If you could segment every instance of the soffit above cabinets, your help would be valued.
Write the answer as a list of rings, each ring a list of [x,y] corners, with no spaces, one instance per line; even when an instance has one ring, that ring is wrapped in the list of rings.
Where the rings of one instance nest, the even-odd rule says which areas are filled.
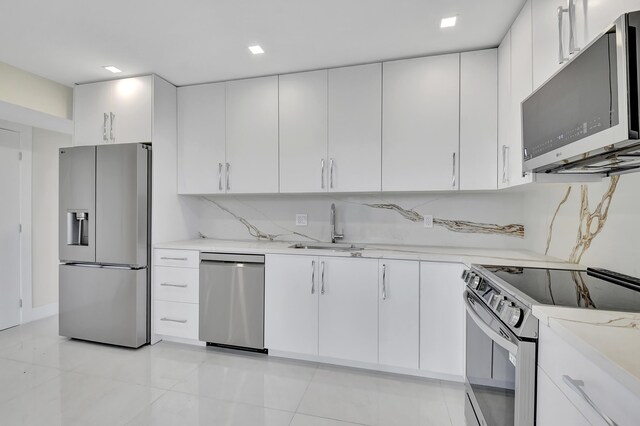
[[[122,76],[156,73],[177,85],[182,85],[315,69],[448,52],[456,52],[497,46],[525,1],[484,0],[398,0],[333,0],[317,1],[307,0],[179,1],[137,1],[112,0],[107,3],[60,0],[53,2],[22,0],[0,3],[0,38],[12,41],[0,44],[0,61],[4,62],[67,85],[102,80],[113,77],[102,66],[113,65],[123,70]],[[458,16],[456,28],[440,29],[440,19],[449,16]],[[266,53],[253,56],[247,46],[260,44]]]

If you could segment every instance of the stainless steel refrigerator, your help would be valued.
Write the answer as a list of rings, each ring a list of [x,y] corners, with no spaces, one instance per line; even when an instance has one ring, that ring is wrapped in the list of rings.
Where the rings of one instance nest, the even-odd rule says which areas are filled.
[[[59,271],[59,332],[61,336],[136,348],[150,341],[150,271],[151,175],[151,146],[142,144],[121,144],[117,145],[83,146],[59,149],[59,255],[61,264]]]

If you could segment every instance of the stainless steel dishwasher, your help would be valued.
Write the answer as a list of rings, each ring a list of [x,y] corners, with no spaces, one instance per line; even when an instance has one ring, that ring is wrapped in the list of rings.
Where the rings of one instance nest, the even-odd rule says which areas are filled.
[[[199,340],[211,345],[230,347],[266,352],[264,348],[264,255],[241,255],[235,254],[201,253],[200,260],[200,269]]]

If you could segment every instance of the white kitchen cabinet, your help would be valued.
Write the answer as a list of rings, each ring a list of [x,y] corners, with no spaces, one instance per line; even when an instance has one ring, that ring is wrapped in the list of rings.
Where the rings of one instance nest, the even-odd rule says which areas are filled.
[[[531,0],[529,0],[522,9],[512,26],[510,31],[511,63],[510,80],[511,84],[510,95],[510,110],[509,119],[511,123],[510,130],[506,140],[500,143],[502,164],[499,164],[499,171],[505,170],[505,182],[503,186],[511,187],[532,182],[532,174],[523,175],[522,133],[521,102],[532,93],[533,88],[532,75],[532,19]]]
[[[459,186],[461,190],[488,190],[497,189],[497,177],[495,172],[497,168],[498,118],[498,62],[496,49],[478,51],[462,53],[460,59],[460,174],[460,181]]]
[[[419,291],[420,272],[419,262],[415,261],[389,260],[379,260],[379,280],[380,285],[379,294],[379,364],[417,370],[419,366]]]
[[[226,193],[278,193],[278,187],[278,76],[272,76],[226,82],[226,156],[227,164]]]
[[[567,0],[532,0],[532,49],[533,54],[532,58],[533,62],[533,88],[536,89],[558,70],[561,66],[559,51],[559,35],[557,10],[559,6],[567,7]],[[568,46],[568,25],[569,23],[568,16],[563,16],[564,29],[562,38],[565,49],[565,57],[569,55]]]
[[[458,378],[464,377],[464,359],[465,349],[464,326],[465,312],[463,300],[464,284],[460,277],[464,268],[463,264],[449,263],[420,262],[420,369],[441,375]]]
[[[176,338],[197,341],[199,328],[199,252],[191,250],[153,249],[152,283],[151,298],[153,302],[151,306],[152,330],[158,337],[166,339]]]
[[[109,143],[126,143],[151,142],[152,136],[152,115],[154,86],[153,81],[154,76],[144,76],[80,85],[76,86],[74,90],[74,145],[95,145]]]
[[[381,154],[382,64],[376,63],[366,65],[329,69],[328,76],[328,189],[331,192],[372,192],[381,190]]]
[[[381,169],[381,64],[366,65],[283,75],[279,77],[280,166],[280,193],[353,192],[380,191]]]
[[[640,0],[574,0],[576,8],[576,25],[577,47],[581,48],[585,46],[601,33],[621,15],[625,13],[640,10]]]
[[[270,350],[318,356],[319,289],[319,261],[317,256],[291,255],[267,255],[265,259],[265,346]]]
[[[319,257],[320,294],[319,313],[319,356],[324,357],[369,363],[378,363],[378,259],[357,259],[333,257]]]
[[[178,194],[216,194],[225,192],[225,170],[226,166],[225,133],[225,83],[207,84],[182,87],[177,89],[178,133],[178,150],[177,154],[178,180]]]
[[[551,380],[543,370],[538,367],[537,382],[537,399],[536,424],[540,426],[554,426],[558,425],[567,426],[582,426],[590,424],[587,420],[562,392]]]
[[[327,69],[309,72],[283,75],[279,76],[280,170],[280,192],[287,193],[301,193],[326,192],[327,188],[329,168],[327,160]]]
[[[458,190],[459,132],[459,94],[460,58],[459,53],[429,57],[388,62],[383,63],[383,112],[382,155],[382,191],[392,191]]]
[[[508,179],[506,165],[507,160],[506,155],[508,151],[507,147],[510,140],[511,128],[513,124],[511,121],[511,40],[510,31],[508,31],[498,48],[498,159],[499,157],[497,173],[498,188],[502,189],[508,187]]]
[[[589,424],[597,426],[607,426],[601,415],[592,405],[620,426],[631,425],[637,425],[640,417],[640,398],[631,390],[618,381],[609,373],[548,326],[541,322],[539,331],[540,335],[538,344],[538,367],[542,370],[565,397],[588,420]],[[545,398],[538,388],[538,410],[543,413],[554,409],[552,404],[559,404],[560,402]],[[541,421],[540,425],[565,424],[560,422],[550,423]],[[564,400],[564,411],[571,411]],[[600,361],[605,357],[598,357]]]

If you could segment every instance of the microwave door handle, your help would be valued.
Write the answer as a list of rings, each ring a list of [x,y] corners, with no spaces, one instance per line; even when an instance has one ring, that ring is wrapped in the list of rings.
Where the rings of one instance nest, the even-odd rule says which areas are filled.
[[[494,342],[515,356],[518,351],[518,345],[508,340],[503,336],[495,331],[486,324],[475,311],[468,298],[466,292],[464,295],[465,307],[468,314],[477,326]]]

